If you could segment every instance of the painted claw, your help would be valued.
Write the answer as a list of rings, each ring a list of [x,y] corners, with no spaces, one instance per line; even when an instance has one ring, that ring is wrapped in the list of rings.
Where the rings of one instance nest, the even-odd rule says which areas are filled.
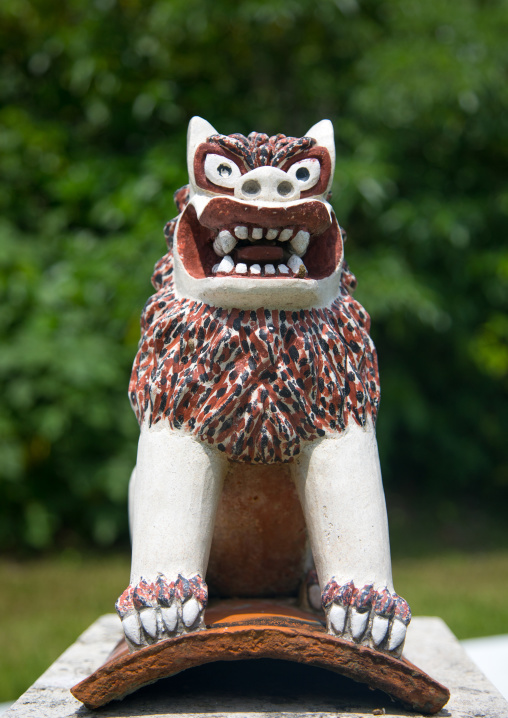
[[[381,616],[374,616],[373,620],[372,625],[371,633],[373,642],[377,647],[383,641],[386,635],[389,625],[389,618]]]
[[[358,641],[364,633],[366,629],[369,617],[369,612],[360,613],[354,608],[352,608],[350,617],[351,625],[351,632],[354,639]]]
[[[122,619],[122,626],[126,637],[132,644],[137,646],[141,645],[142,640],[141,633],[141,629],[137,614],[133,613]]]
[[[196,621],[200,613],[201,608],[195,596],[184,603],[182,610],[182,619],[186,627],[190,628]]]
[[[140,620],[144,630],[152,639],[157,639],[157,621],[156,610],[151,608],[147,608],[140,611],[139,614]]]
[[[339,605],[333,604],[330,610],[329,615],[329,620],[331,625],[333,629],[337,634],[341,634],[344,630],[347,612],[344,607]]]
[[[397,619],[394,619],[391,630],[388,644],[388,648],[390,651],[394,650],[400,646],[403,642],[405,638],[407,630],[407,626],[401,621]]]
[[[142,578],[137,584],[129,586],[119,598],[116,605],[129,646],[132,651],[175,636],[204,627],[202,616],[207,604],[208,589],[202,577],[198,574],[188,578],[180,574],[171,582],[160,572],[154,580]]]
[[[160,609],[162,619],[167,631],[170,633],[174,632],[176,628],[178,619],[178,611],[176,603],[168,607],[164,607]]]

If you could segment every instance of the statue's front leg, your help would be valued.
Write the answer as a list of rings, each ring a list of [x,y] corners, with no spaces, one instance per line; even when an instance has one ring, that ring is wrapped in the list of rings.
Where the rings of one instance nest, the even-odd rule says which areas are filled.
[[[203,615],[207,600],[207,588],[204,579],[207,566],[216,510],[227,462],[220,453],[184,433],[171,430],[166,423],[162,421],[149,428],[144,426],[140,434],[136,472],[131,480],[130,497],[130,508],[132,543],[132,562],[130,584],[117,601],[117,607],[128,643],[133,650],[188,631],[204,627]]]
[[[293,467],[293,474],[303,507],[322,593],[322,604],[326,613],[329,632],[397,655],[401,654],[410,615],[409,605],[393,591],[387,519],[375,433],[371,424],[364,429],[351,422],[346,431],[335,438],[325,439],[305,449],[301,458]]]

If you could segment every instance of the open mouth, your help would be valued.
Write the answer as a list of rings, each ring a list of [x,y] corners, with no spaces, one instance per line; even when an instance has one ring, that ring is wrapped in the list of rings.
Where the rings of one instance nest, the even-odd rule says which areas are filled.
[[[177,249],[186,270],[194,278],[217,277],[249,277],[255,279],[273,278],[282,279],[321,279],[332,274],[341,260],[342,252],[341,235],[335,217],[330,215],[324,203],[313,200],[282,208],[250,205],[227,198],[212,198],[205,207],[198,220],[195,208],[190,203],[181,217],[177,231]]]
[[[270,228],[239,225],[219,230],[212,244],[215,253],[221,260],[212,267],[213,274],[231,274],[259,276],[294,276],[305,279],[308,271],[302,258],[306,253],[310,243],[311,233],[305,228],[292,227]]]

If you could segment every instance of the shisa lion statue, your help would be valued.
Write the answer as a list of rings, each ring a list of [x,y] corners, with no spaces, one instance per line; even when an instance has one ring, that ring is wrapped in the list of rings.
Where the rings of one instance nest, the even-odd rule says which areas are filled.
[[[116,603],[130,650],[205,628],[204,615],[209,590],[205,581],[215,521],[225,477],[233,481],[239,500],[231,505],[228,531],[216,526],[218,553],[232,556],[243,581],[222,592],[237,595],[281,593],[297,565],[307,607],[325,611],[328,633],[400,657],[410,616],[408,604],[393,590],[386,512],[375,433],[379,388],[376,352],[369,335],[370,317],[352,295],[356,282],[343,257],[344,234],[329,203],[335,156],[332,123],[323,119],[300,138],[256,133],[221,135],[207,121],[195,116],[189,126],[187,151],[189,184],[174,195],[180,215],[166,226],[169,252],[157,263],[152,280],[156,290],[143,310],[141,339],[130,382],[130,399],[141,428],[136,468],[130,483],[130,513],[133,544],[131,581]],[[257,569],[249,568],[258,546],[238,550],[241,533],[251,528],[238,496],[254,482],[262,474],[265,487],[285,486],[264,503],[266,534],[272,532],[270,553]],[[295,487],[304,515],[315,568],[306,552],[298,517],[284,514]],[[293,530],[301,533],[288,550],[284,543]],[[282,588],[270,589],[281,576]]]

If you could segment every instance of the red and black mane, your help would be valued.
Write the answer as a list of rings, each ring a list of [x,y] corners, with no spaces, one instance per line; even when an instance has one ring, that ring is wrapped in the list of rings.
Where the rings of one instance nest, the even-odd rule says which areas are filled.
[[[309,137],[296,138],[278,134],[271,137],[264,133],[252,132],[246,137],[241,134],[224,135],[218,134],[210,136],[207,141],[212,144],[216,144],[242,158],[250,169],[269,165],[277,166],[294,155],[312,147],[316,144],[316,140]]]

